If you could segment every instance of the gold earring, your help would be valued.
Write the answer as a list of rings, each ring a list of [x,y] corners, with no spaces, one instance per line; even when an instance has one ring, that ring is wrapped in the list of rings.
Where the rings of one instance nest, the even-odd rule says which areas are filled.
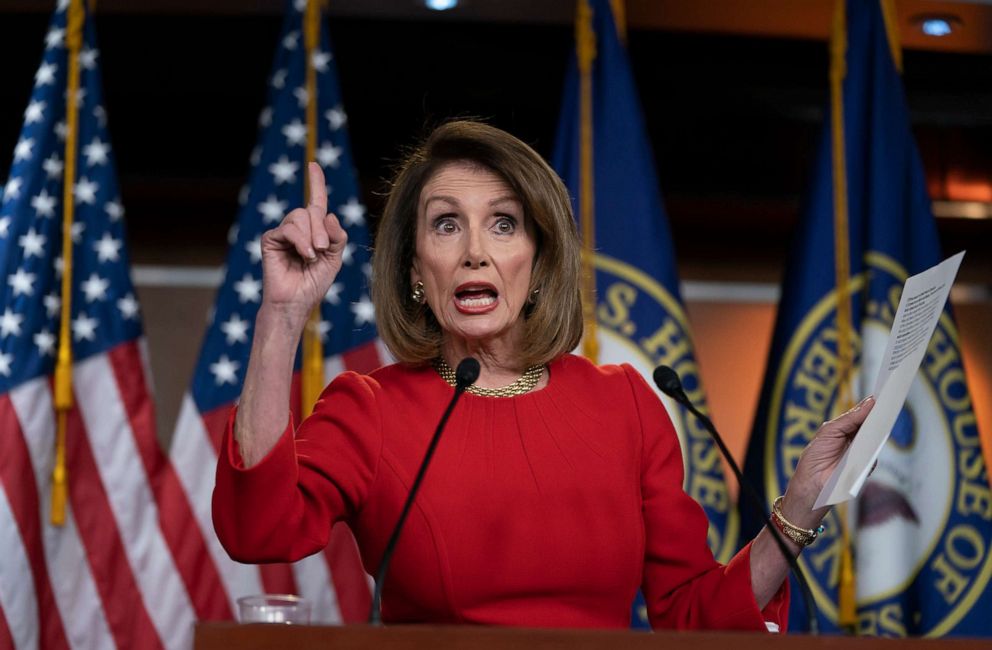
[[[411,291],[411,299],[415,302],[419,304],[424,304],[426,297],[424,285],[422,282],[418,281],[414,285]]]

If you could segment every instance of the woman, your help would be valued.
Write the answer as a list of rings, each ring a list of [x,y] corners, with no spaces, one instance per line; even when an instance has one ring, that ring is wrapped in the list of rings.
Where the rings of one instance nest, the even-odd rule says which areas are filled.
[[[263,297],[240,405],[224,442],[214,496],[214,522],[220,539],[234,559],[254,562],[295,560],[324,548],[334,521],[346,520],[356,535],[367,571],[373,574],[437,421],[452,394],[450,371],[466,355],[480,360],[480,377],[453,413],[396,551],[384,589],[383,618],[388,622],[480,623],[553,627],[626,627],[635,590],[642,587],[654,627],[764,630],[766,620],[786,626],[788,565],[765,529],[724,567],[715,562],[706,545],[707,521],[700,507],[682,491],[683,468],[677,436],[658,397],[630,366],[598,366],[570,354],[581,336],[578,242],[566,189],[548,165],[528,146],[497,128],[456,121],[438,128],[400,170],[381,219],[374,258],[373,291],[380,334],[400,362],[365,376],[347,372],[329,384],[310,417],[296,428],[288,412],[294,355],[307,317],[336,277],[346,237],[335,216],[327,214],[322,173],[310,165],[312,200],[263,237]],[[817,493],[870,408],[869,404],[824,425],[802,457],[781,505],[781,519],[794,525],[791,551],[797,554],[826,512],[810,510]]]

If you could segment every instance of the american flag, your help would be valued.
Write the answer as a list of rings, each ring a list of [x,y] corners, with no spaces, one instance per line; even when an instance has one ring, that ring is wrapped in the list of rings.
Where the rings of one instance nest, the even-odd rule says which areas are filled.
[[[267,107],[261,113],[258,143],[251,156],[250,182],[242,191],[240,212],[230,235],[226,270],[189,391],[185,395],[171,448],[171,459],[194,506],[199,527],[207,541],[212,564],[218,572],[232,607],[239,596],[264,593],[298,593],[312,600],[314,623],[353,622],[365,620],[370,602],[369,580],[361,566],[354,541],[346,526],[336,526],[326,551],[291,565],[244,566],[229,559],[216,538],[210,517],[210,502],[221,439],[233,403],[239,397],[248,361],[253,325],[261,300],[262,277],[260,239],[263,232],[276,226],[288,211],[304,204],[307,90],[305,81],[306,55],[303,33],[305,0],[289,1],[269,87]],[[342,270],[320,305],[326,379],[346,369],[367,373],[390,358],[376,335],[368,284],[370,265],[365,208],[359,200],[342,105],[326,26],[322,21],[319,45],[311,57],[317,73],[318,134],[316,156],[326,175],[329,209],[338,215],[349,236]],[[299,413],[299,375],[294,381],[293,410]]]
[[[61,0],[53,16],[0,208],[0,648],[40,648],[189,647],[194,620],[230,614],[211,600],[211,575],[196,562],[206,545],[191,522],[192,510],[156,437],[145,343],[126,252],[123,214],[103,105],[98,51],[92,21],[86,20],[79,64],[77,174],[64,179],[68,61],[66,38],[68,0]],[[65,523],[61,528],[50,523],[56,423],[52,386],[61,309],[63,183],[71,184],[74,202],[71,320],[74,406],[67,416],[66,457],[68,492]]]

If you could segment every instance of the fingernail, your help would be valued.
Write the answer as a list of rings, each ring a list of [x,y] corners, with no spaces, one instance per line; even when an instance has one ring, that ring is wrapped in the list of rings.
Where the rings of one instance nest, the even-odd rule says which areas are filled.
[[[861,400],[853,410],[856,411],[860,410],[862,407],[866,406],[869,402],[874,400],[873,396],[869,395]]]
[[[315,251],[313,247],[308,248],[308,258],[310,262],[316,261],[316,255]]]

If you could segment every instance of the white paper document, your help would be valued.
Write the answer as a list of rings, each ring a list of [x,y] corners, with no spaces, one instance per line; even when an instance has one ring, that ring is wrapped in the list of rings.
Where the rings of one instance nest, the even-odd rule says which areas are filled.
[[[909,393],[943,309],[964,255],[962,251],[939,264],[906,280],[889,336],[885,352],[873,392],[876,403],[818,497],[814,508],[841,503],[858,496],[871,468],[884,446]]]

